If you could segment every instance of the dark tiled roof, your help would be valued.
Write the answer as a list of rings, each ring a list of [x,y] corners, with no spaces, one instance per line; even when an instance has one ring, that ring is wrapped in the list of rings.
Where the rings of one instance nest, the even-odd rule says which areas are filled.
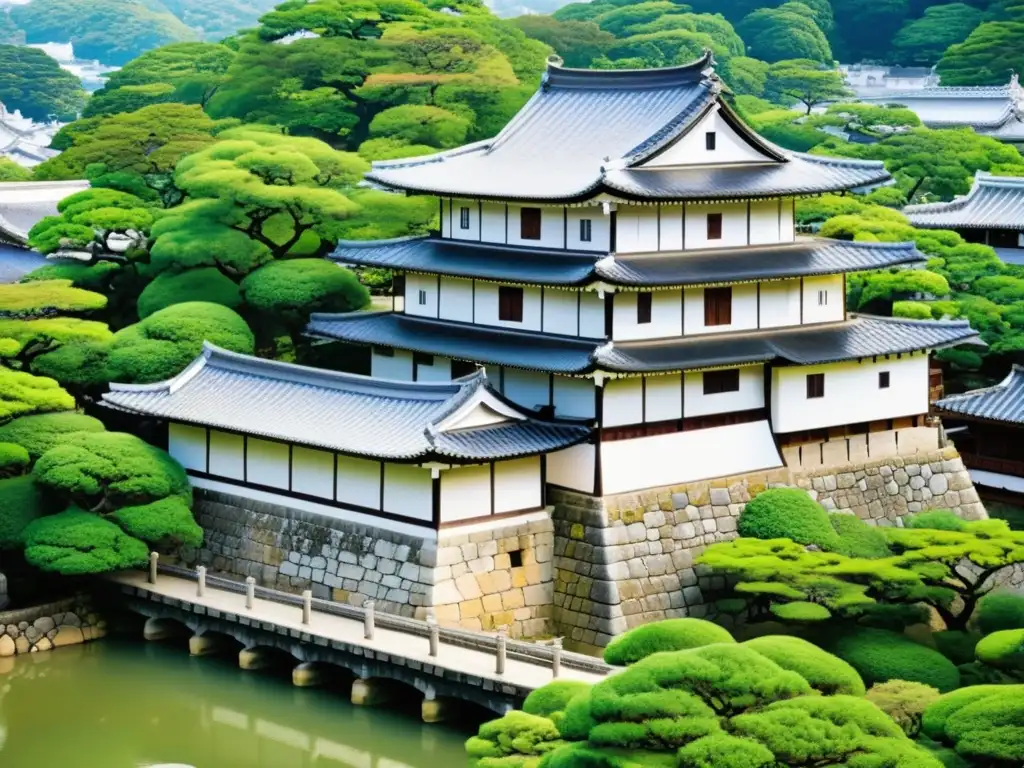
[[[1024,425],[1024,366],[1014,365],[1006,378],[998,385],[944,398],[935,403],[938,408],[950,414],[974,417],[981,419]]]
[[[1005,139],[1024,138],[1024,125],[1020,119],[1021,90],[1015,79],[1008,84],[1001,86],[934,86],[912,91],[903,91],[866,98],[861,100],[903,105],[914,111],[925,125],[934,128],[972,127],[979,133]]]
[[[607,342],[432,320],[391,313],[352,313],[344,315],[314,315],[306,331],[311,335],[358,343],[382,345],[478,362],[566,374],[579,374],[599,369],[627,373],[686,370],[776,360],[805,364],[831,362],[979,342],[966,321],[923,321],[852,315],[850,321],[790,329],[739,332],[645,341]]]
[[[925,228],[992,228],[1024,230],[1024,178],[994,176],[979,170],[969,193],[950,202],[906,206],[903,211],[914,226]]]
[[[103,402],[121,410],[346,453],[391,460],[428,460],[433,457],[461,460],[498,459],[538,454],[570,446],[589,438],[590,429],[577,423],[539,420],[508,402],[490,388],[483,373],[446,383],[416,383],[385,380],[299,366],[233,353],[207,344],[199,357],[174,379],[150,385],[112,385]],[[446,430],[443,422],[476,398],[496,400],[514,416],[508,421],[481,427]]]
[[[861,243],[821,239],[800,239],[795,243],[679,253],[621,254],[613,255],[560,250],[546,250],[424,237],[362,243],[342,243],[330,257],[339,262],[417,272],[531,284],[575,287],[598,281],[624,286],[672,286],[831,274],[876,269],[925,261],[912,243]]]

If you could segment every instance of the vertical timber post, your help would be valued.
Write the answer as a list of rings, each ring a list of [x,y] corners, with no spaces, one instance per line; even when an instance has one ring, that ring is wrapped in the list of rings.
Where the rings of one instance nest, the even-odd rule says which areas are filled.
[[[312,602],[312,592],[309,590],[305,590],[302,594],[303,603],[302,610],[302,624],[307,625],[311,624]]]
[[[427,618],[429,637],[429,655],[432,657],[437,657],[439,648],[439,626],[432,612]]]
[[[159,553],[155,552],[151,552],[149,558],[149,570],[148,583],[152,584],[156,584],[157,580],[157,576]]]
[[[196,593],[198,597],[204,597],[206,590],[206,574],[207,570],[205,566],[197,566],[197,591]]]
[[[552,674],[553,678],[558,678],[560,674],[562,650],[562,638],[554,638],[552,646]]]
[[[506,662],[507,642],[506,627],[504,626],[499,628],[496,640],[496,662],[495,671],[497,675],[503,675],[505,672]]]
[[[363,605],[364,609],[364,639],[368,640],[372,640],[374,636],[375,622],[375,604],[373,600],[365,600]]]
[[[254,606],[255,590],[255,578],[250,576],[246,578],[246,597],[245,606],[247,610],[252,610]]]

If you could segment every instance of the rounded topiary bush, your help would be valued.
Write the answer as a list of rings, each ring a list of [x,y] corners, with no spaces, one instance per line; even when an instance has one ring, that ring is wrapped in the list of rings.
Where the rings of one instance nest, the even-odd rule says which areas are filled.
[[[165,272],[158,276],[144,288],[138,298],[137,311],[140,318],[144,318],[173,304],[196,301],[213,303],[236,309],[241,305],[242,301],[238,284],[213,267],[188,270],[180,273]]]
[[[950,510],[931,510],[905,517],[904,522],[905,527],[953,531],[963,531],[967,523]]]
[[[832,526],[825,510],[804,491],[796,488],[774,488],[763,492],[747,503],[738,521],[739,536],[762,539],[787,538],[804,545],[815,545],[830,551],[839,546],[839,538]]]
[[[936,649],[944,656],[957,665],[969,664],[975,660],[975,648],[981,637],[973,633],[951,630],[934,632],[931,638],[935,641]]]
[[[805,622],[810,623],[824,621],[831,618],[831,613],[826,607],[819,604],[803,601],[798,601],[789,603],[776,603],[770,606],[771,613],[778,618],[788,622]]]
[[[940,692],[932,686],[901,680],[892,680],[872,686],[865,697],[892,718],[908,736],[913,738],[920,732],[922,719],[926,709],[940,698]]]
[[[984,635],[1003,630],[1024,628],[1024,597],[1010,592],[993,592],[986,596],[979,602],[977,610],[977,626]]]
[[[665,651],[676,651],[705,646],[716,643],[732,643],[736,642],[727,630],[708,621],[694,618],[666,619],[665,620],[643,625],[630,630],[616,638],[606,647],[604,654],[605,662],[619,666],[632,664],[652,654]]]
[[[24,474],[30,463],[30,457],[28,451],[19,444],[0,442],[0,478],[11,477]]]
[[[536,762],[526,763],[531,756],[540,757],[564,744],[554,724],[547,718],[513,710],[502,717],[481,725],[476,736],[471,737],[465,742],[466,753],[475,760],[480,768],[513,768],[517,766],[536,765]]]
[[[570,701],[578,695],[583,694],[590,690],[590,685],[584,682],[571,680],[556,680],[531,692],[524,701],[522,709],[526,713],[550,718],[557,713],[563,712]]]
[[[847,662],[858,672],[865,683],[871,685],[895,679],[921,683],[935,687],[942,693],[958,687],[960,675],[957,667],[936,650],[918,644],[902,635],[880,629],[860,628],[835,638],[828,646],[828,650]]]
[[[826,695],[843,694],[862,696],[865,692],[865,685],[857,671],[849,664],[836,656],[801,638],[783,635],[768,635],[746,641],[742,644],[766,657],[784,669],[798,673],[815,689]]]
[[[105,430],[104,424],[96,418],[73,412],[28,415],[20,417],[0,426],[0,442],[16,443],[26,449],[33,462],[51,448],[61,443],[67,435],[77,432],[101,432]]]
[[[1024,670],[1024,629],[1014,629],[995,632],[985,637],[979,641],[975,649],[977,659],[982,662],[1006,671],[1017,671]]]
[[[869,525],[856,516],[851,514],[833,513],[828,515],[829,520],[832,527],[838,536],[839,540],[833,551],[852,557],[878,558],[890,556],[891,552],[884,535],[877,527]]]
[[[1024,764],[1024,685],[981,685],[961,689],[945,695],[926,709],[922,722],[923,732],[931,738],[954,747],[959,756],[969,759],[971,765],[1007,766]]]

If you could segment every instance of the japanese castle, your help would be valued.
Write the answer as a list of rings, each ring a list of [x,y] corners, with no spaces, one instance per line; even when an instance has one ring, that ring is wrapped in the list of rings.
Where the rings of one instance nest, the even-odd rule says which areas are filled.
[[[919,228],[956,230],[967,242],[983,243],[999,248],[1024,248],[1024,178],[994,176],[984,171],[977,171],[970,193],[947,202],[904,206],[903,210],[912,225]]]

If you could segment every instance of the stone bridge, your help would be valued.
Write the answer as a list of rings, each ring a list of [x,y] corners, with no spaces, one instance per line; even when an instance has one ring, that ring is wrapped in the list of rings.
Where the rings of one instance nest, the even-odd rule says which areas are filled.
[[[351,699],[354,704],[382,705],[396,699],[406,700],[413,689],[421,696],[421,715],[426,722],[442,721],[451,703],[466,702],[499,714],[520,705],[528,693],[554,679],[554,647],[502,640],[505,646],[503,670],[499,671],[499,639],[494,635],[437,627],[437,655],[431,655],[430,626],[427,622],[384,614],[374,615],[372,632],[366,632],[366,609],[309,599],[308,624],[302,597],[269,589],[255,589],[251,609],[246,607],[245,587],[230,580],[208,577],[201,591],[193,574],[178,568],[165,568],[152,584],[144,573],[124,573],[112,578],[119,586],[118,605],[146,618],[145,635],[150,641],[189,636],[189,651],[196,656],[237,651],[241,668],[256,670],[282,663],[294,663],[293,682],[300,686],[318,685],[330,678],[351,681]],[[562,678],[596,683],[611,670],[601,661],[581,654],[559,652],[558,674]]]

